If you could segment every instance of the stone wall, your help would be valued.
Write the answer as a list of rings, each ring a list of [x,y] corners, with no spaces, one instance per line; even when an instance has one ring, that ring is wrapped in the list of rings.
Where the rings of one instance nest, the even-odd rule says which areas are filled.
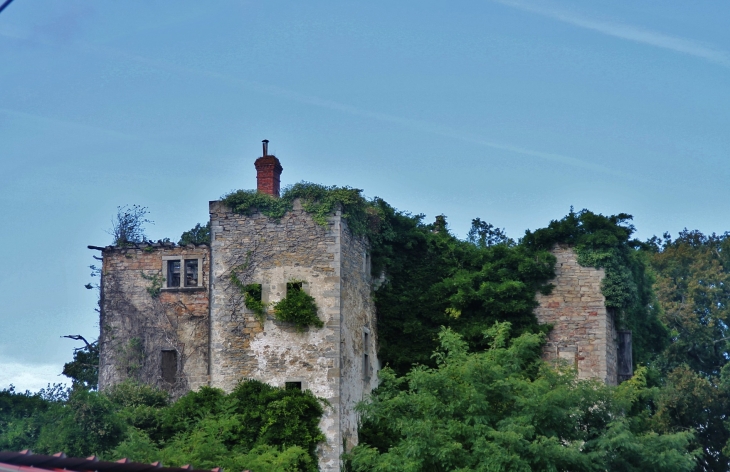
[[[343,238],[349,237],[338,212],[330,218],[327,227],[317,225],[296,201],[293,209],[277,222],[259,213],[248,216],[235,214],[221,202],[210,202],[212,249],[211,360],[211,385],[230,391],[243,378],[254,378],[282,388],[286,382],[295,381],[329,402],[320,425],[328,440],[318,449],[320,470],[339,471],[342,449],[341,416],[341,349],[343,320],[349,321],[352,315],[345,312],[341,303],[343,290],[342,270],[343,260]],[[324,327],[299,332],[290,324],[276,321],[270,313],[262,325],[243,303],[243,295],[231,280],[232,272],[245,284],[256,283],[262,285],[262,301],[273,304],[286,296],[286,283],[293,280],[305,282],[304,288],[316,301]],[[353,278],[346,286],[345,291],[353,292],[353,296],[361,296],[365,289],[362,274],[359,279]],[[359,246],[357,264],[362,271],[363,250]],[[353,330],[362,332],[363,321],[355,321]],[[350,302],[353,311],[362,309]],[[348,415],[352,416],[351,409],[348,402]],[[363,389],[361,379],[357,387]]]
[[[341,367],[340,386],[340,409],[342,441],[348,451],[357,444],[357,436],[358,416],[354,409],[355,405],[377,386],[377,374],[379,367],[377,356],[377,339],[375,309],[372,297],[369,246],[364,238],[353,236],[344,223],[341,239],[341,277],[342,285],[341,344],[340,363]]]
[[[555,279],[551,282],[556,286],[550,295],[536,294],[539,305],[535,312],[539,322],[554,325],[543,353],[545,359],[552,361],[559,359],[576,366],[580,379],[596,378],[612,385],[617,384],[617,335],[613,314],[605,306],[605,298],[601,292],[601,283],[605,275],[603,269],[579,266],[575,252],[570,246],[558,245],[551,251],[557,258]]]
[[[103,250],[100,332],[100,364],[99,385],[102,390],[129,377],[168,390],[175,398],[192,389],[197,389],[208,382],[208,348],[209,308],[208,293],[209,249],[206,245],[184,247],[143,244],[134,247],[108,247]],[[166,289],[162,278],[164,256],[202,259],[202,278],[197,288]],[[163,350],[175,351],[177,360],[177,372],[174,384],[162,380],[161,362]],[[155,295],[154,284],[160,289]]]

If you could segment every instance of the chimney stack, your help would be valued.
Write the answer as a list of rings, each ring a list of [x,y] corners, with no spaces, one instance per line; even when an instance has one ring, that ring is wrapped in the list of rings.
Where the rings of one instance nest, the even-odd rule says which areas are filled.
[[[277,158],[272,155],[268,155],[268,140],[263,140],[263,155],[255,161],[255,165],[257,172],[257,191],[261,193],[265,193],[278,198],[280,195],[280,178],[283,168]]]

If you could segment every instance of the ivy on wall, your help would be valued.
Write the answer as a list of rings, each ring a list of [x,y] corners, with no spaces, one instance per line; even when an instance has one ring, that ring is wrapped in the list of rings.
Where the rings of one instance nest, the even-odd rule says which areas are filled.
[[[260,284],[246,284],[242,281],[239,278],[234,270],[230,275],[231,283],[239,289],[244,298],[244,305],[254,313],[259,322],[263,324],[265,320],[268,305],[262,301],[262,289]]]
[[[141,271],[140,274],[142,278],[150,282],[150,283],[146,288],[146,290],[151,297],[155,299],[159,297],[161,293],[164,281],[164,279],[161,274],[155,273],[148,275]]]

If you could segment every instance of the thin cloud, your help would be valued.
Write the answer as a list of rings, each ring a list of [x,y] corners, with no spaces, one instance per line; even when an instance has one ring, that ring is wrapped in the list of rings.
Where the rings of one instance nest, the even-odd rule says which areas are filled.
[[[589,18],[570,12],[545,8],[524,2],[507,0],[492,0],[500,4],[553,19],[582,28],[619,38],[668,50],[696,57],[721,66],[730,68],[730,54],[726,51],[695,40],[669,35],[646,29],[621,23],[602,21]]]
[[[143,64],[156,69],[163,70],[176,74],[185,74],[198,75],[232,84],[242,88],[293,101],[356,116],[364,117],[383,122],[392,123],[407,128],[515,154],[526,156],[627,179],[636,178],[631,175],[580,159],[555,153],[540,151],[490,140],[478,135],[466,133],[452,128],[419,120],[363,109],[346,104],[314,96],[259,82],[246,80],[216,72],[182,66],[166,61],[146,57],[107,47],[86,43],[75,42],[76,47],[88,53],[100,54]],[[23,37],[22,33],[15,32],[14,37]],[[0,108],[0,112],[11,112]]]
[[[481,136],[467,133],[448,127],[428,122],[364,109],[315,96],[304,94],[287,89],[254,81],[246,80],[225,74],[200,69],[196,69],[104,47],[92,46],[87,44],[83,46],[90,50],[136,62],[158,69],[178,74],[182,73],[199,75],[218,80],[250,90],[308,105],[394,124],[404,127],[498,150],[531,157],[632,180],[634,176],[577,158],[554,153],[539,151],[486,139]]]
[[[90,125],[73,121],[44,116],[5,108],[0,108],[0,115],[4,114],[10,116],[17,118],[30,120],[45,124],[64,127],[86,132],[92,132],[101,134],[105,134],[111,137],[125,139],[138,139],[136,136],[121,132],[105,128]]]

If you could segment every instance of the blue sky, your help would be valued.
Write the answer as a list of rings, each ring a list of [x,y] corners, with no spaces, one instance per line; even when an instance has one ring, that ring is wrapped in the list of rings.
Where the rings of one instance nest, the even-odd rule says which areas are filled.
[[[234,189],[255,187],[254,161],[265,137],[282,163],[284,185],[303,180],[363,188],[367,196],[380,196],[398,208],[432,217],[444,213],[456,235],[464,235],[475,216],[493,223],[515,237],[565,215],[571,206],[608,214],[624,212],[634,215],[640,239],[686,227],[714,233],[730,230],[730,86],[730,5],[718,2],[594,1],[365,2],[193,1],[126,2],[15,0],[0,16],[0,261],[0,389],[12,383],[24,390],[66,380],[58,375],[77,343],[59,337],[78,333],[93,339],[99,334],[94,292],[85,290],[93,253],[85,246],[109,244],[108,228],[117,205],[140,204],[151,210],[148,237],[177,239],[182,232],[207,219],[207,203]]]

